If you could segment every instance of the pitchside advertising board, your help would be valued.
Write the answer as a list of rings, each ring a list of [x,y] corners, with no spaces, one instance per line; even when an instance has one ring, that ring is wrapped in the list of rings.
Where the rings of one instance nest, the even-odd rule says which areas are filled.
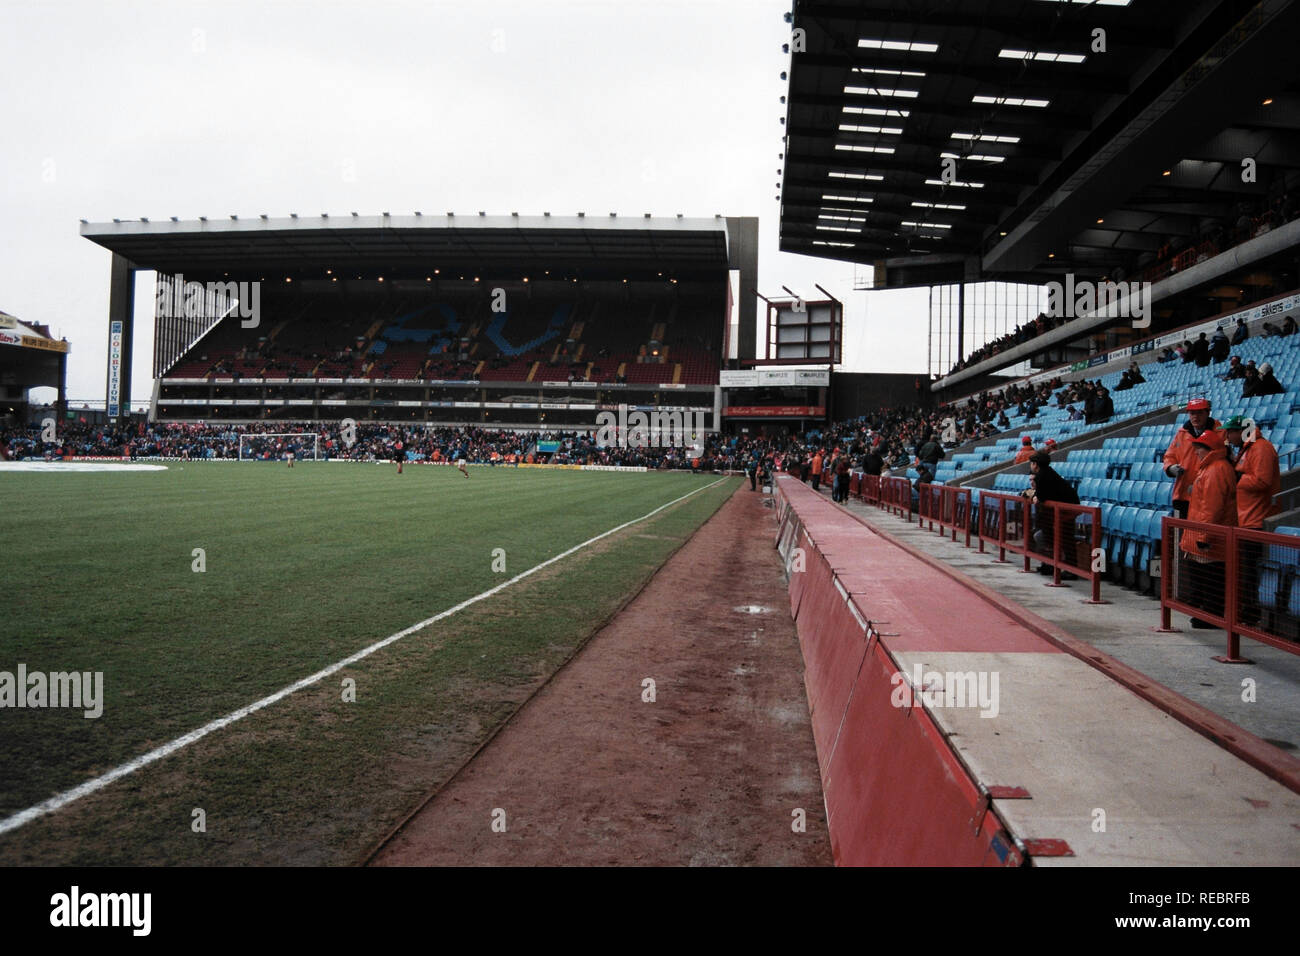
[[[1274,320],[1278,325],[1283,316],[1295,309],[1300,308],[1300,293],[1204,322],[1192,327],[1175,331],[1106,353],[1100,353],[1068,366],[1071,372],[1080,371],[1117,361],[1126,360],[1152,350],[1175,347],[1185,341],[1195,341],[1202,332],[1211,337],[1215,329],[1221,326],[1230,338],[1238,319],[1242,319],[1248,324],[1264,320]],[[1063,372],[1059,367],[1028,377],[1027,384],[1034,385],[1050,380]],[[1251,335],[1258,335],[1260,331],[1254,330]]]
[[[110,327],[108,393],[107,400],[107,414],[110,419],[118,417],[120,413],[120,389],[123,325],[122,321],[111,321]]]

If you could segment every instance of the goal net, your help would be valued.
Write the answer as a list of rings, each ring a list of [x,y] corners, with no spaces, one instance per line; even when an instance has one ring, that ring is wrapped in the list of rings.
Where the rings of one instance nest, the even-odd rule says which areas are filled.
[[[314,433],[270,433],[266,434],[244,435],[239,436],[239,461],[282,461],[287,459],[291,452],[297,461],[319,460],[319,435]]]

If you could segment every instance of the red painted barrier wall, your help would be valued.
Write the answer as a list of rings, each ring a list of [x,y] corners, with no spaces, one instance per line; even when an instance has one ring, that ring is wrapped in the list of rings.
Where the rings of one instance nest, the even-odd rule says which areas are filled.
[[[874,571],[865,558],[866,529],[797,481],[778,481],[781,523],[777,542],[786,541],[793,615],[805,663],[805,679],[835,861],[841,865],[969,865],[1016,866],[1025,858],[990,807],[987,795],[969,775],[923,707],[895,707],[896,668],[876,628],[871,628],[860,607],[887,606],[882,591],[894,591],[900,581]]]

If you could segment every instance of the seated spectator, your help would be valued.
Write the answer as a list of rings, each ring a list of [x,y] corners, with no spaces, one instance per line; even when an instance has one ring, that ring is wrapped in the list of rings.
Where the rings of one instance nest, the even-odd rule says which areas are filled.
[[[1230,362],[1230,368],[1224,377],[1226,381],[1244,378],[1246,373],[1246,367],[1241,362],[1239,356],[1232,356]]]
[[[1248,398],[1257,395],[1260,381],[1259,373],[1252,362],[1247,367],[1243,376],[1242,398]]]
[[[1073,421],[1078,421],[1083,420],[1083,414],[1072,405],[1067,406],[1068,420]]]
[[[1264,322],[1262,328],[1262,333],[1263,337],[1270,337],[1279,336],[1282,334],[1280,328],[1269,322]]]
[[[1030,436],[1026,435],[1021,438],[1021,446],[1015,455],[1013,463],[1018,465],[1027,462],[1035,453]]]
[[[1179,353],[1182,357],[1183,364],[1187,364],[1193,362],[1196,358],[1190,340],[1185,340],[1179,348]]]
[[[1156,361],[1163,363],[1177,360],[1179,357],[1178,353],[1171,347],[1167,346]]]
[[[1247,326],[1243,318],[1238,318],[1235,331],[1231,341],[1232,346],[1238,345],[1248,340],[1250,334]]]
[[[1261,395],[1284,394],[1287,389],[1275,378],[1270,364],[1266,363],[1260,366],[1259,383],[1254,394]]]
[[[1281,336],[1289,336],[1297,331],[1297,323],[1292,315],[1287,315],[1280,333]]]

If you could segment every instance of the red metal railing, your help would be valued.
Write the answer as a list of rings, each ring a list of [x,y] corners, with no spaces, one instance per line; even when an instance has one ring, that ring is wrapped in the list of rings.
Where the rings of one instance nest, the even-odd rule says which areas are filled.
[[[1100,553],[1101,529],[1100,507],[1053,502],[1034,504],[1021,496],[981,490],[975,524],[981,553],[988,544],[998,549],[998,561],[1006,562],[1007,551],[1023,557],[1023,571],[1029,572],[1034,558],[1053,569],[1053,586],[1063,586],[1062,573],[1070,573],[1090,581],[1091,597],[1087,603],[1104,603],[1099,595],[1104,563],[1095,558]],[[1038,521],[1040,508],[1046,511],[1047,518]],[[1035,531],[1040,533],[1036,544]]]
[[[902,477],[879,478],[879,503],[881,507],[903,517],[910,522],[912,513],[912,487],[908,479]]]
[[[1032,505],[1036,518],[1041,510],[1047,511],[1047,520],[1038,522],[1038,531],[1051,539],[1051,552],[1049,556],[1042,551],[1041,542],[1038,557],[1053,568],[1053,586],[1060,586],[1062,572],[1068,572],[1090,580],[1092,594],[1087,603],[1104,603],[1100,596],[1101,577],[1105,570],[1104,552],[1101,547],[1102,530],[1100,508],[1096,506],[1075,505],[1062,502],[1045,502]]]
[[[850,482],[850,494],[869,504],[874,504],[883,510],[888,510],[910,520],[911,514],[911,485],[906,478],[886,478],[863,474]]]
[[[1161,631],[1172,631],[1171,611],[1176,610],[1228,631],[1226,653],[1214,659],[1227,663],[1250,663],[1239,653],[1242,636],[1294,654],[1300,654],[1300,537],[1222,526],[1169,517],[1163,518],[1161,533]]]
[[[941,534],[950,532],[951,540],[955,542],[959,531],[965,532],[965,546],[970,548],[971,536],[970,522],[971,508],[971,489],[924,483],[917,485],[919,498],[918,505],[918,522],[929,521],[929,530],[933,531],[937,521]]]
[[[1007,562],[1006,552],[1024,555],[1024,571],[1030,570],[1030,524],[1026,499],[1022,496],[981,490],[976,524],[980,552],[984,554],[986,543],[998,549],[998,562]]]

